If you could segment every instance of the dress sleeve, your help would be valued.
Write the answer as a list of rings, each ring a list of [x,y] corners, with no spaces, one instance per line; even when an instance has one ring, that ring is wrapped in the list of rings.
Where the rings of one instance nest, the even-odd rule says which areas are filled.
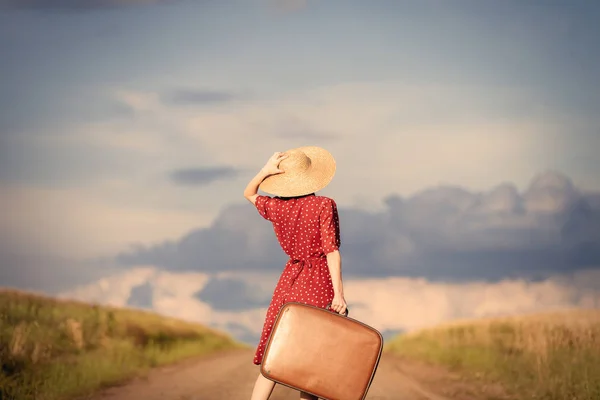
[[[336,204],[334,200],[328,199],[324,204],[321,210],[319,220],[320,218],[320,229],[322,245],[325,255],[339,249],[340,245],[340,233],[339,218]]]
[[[269,196],[258,195],[255,201],[255,206],[261,216],[267,220],[271,220],[272,211],[273,205],[273,198]]]

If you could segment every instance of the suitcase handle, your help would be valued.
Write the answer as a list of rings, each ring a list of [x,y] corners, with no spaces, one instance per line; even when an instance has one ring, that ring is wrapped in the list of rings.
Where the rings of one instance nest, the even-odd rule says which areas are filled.
[[[343,315],[347,317],[349,314],[349,308],[347,307],[344,314]],[[326,307],[326,309],[331,309],[331,303],[328,303]]]

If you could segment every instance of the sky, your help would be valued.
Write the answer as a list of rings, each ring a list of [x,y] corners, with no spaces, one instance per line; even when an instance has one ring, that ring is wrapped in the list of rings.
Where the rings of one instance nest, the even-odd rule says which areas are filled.
[[[333,197],[340,208],[343,266],[358,315],[384,330],[398,331],[459,317],[600,304],[600,288],[592,284],[600,268],[600,94],[599,5],[588,1],[477,1],[171,0],[89,0],[0,0],[0,285],[117,304],[141,306],[219,326],[251,341],[256,335],[275,280],[286,261],[268,225],[242,197],[244,187],[273,152],[305,145],[325,146],[337,159],[336,177],[321,194]],[[408,307],[398,314],[383,313],[377,301],[421,304],[425,295],[429,312],[412,315]],[[452,293],[468,293],[465,298],[481,300],[476,310]],[[500,306],[507,292],[515,301]],[[180,292],[167,289],[173,285],[187,287]],[[367,296],[376,289],[382,300]]]

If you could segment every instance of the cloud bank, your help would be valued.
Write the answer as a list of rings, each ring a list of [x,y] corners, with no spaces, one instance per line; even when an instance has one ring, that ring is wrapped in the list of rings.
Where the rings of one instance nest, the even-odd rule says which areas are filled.
[[[538,282],[531,282],[521,279],[508,279],[493,283],[479,281],[459,284],[437,283],[418,278],[374,278],[365,280],[347,279],[345,283],[345,293],[353,318],[371,325],[388,336],[392,333],[410,331],[454,320],[540,312],[574,307],[593,308],[600,307],[600,270],[588,270],[570,274],[553,276]],[[241,341],[255,345],[260,334],[268,302],[275,284],[276,274],[257,275],[243,274],[233,275],[194,273],[173,273],[146,266],[140,267],[105,278],[93,284],[63,292],[59,296],[97,303],[149,309],[162,314],[206,324],[229,332]]]
[[[406,198],[396,195],[386,197],[383,211],[369,212],[351,208],[339,208],[345,276],[376,277],[393,276],[420,277],[435,281],[501,280],[507,278],[542,279],[557,273],[565,273],[600,265],[600,195],[579,191],[568,177],[556,172],[548,171],[534,177],[525,191],[521,193],[511,183],[503,183],[488,192],[473,192],[457,186],[442,186],[429,188]],[[170,271],[280,271],[287,258],[275,240],[271,225],[260,217],[250,204],[236,204],[225,207],[211,226],[193,231],[178,240],[140,247],[117,255],[116,262],[122,266],[151,265]]]

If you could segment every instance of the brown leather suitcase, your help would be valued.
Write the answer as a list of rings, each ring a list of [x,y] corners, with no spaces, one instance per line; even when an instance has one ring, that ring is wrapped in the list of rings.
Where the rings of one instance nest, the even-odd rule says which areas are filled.
[[[363,400],[366,396],[378,366],[383,346],[383,337],[379,331],[361,322],[333,311],[295,302],[285,304],[279,311],[266,347],[260,370],[264,377],[275,382],[313,395],[325,400]]]

